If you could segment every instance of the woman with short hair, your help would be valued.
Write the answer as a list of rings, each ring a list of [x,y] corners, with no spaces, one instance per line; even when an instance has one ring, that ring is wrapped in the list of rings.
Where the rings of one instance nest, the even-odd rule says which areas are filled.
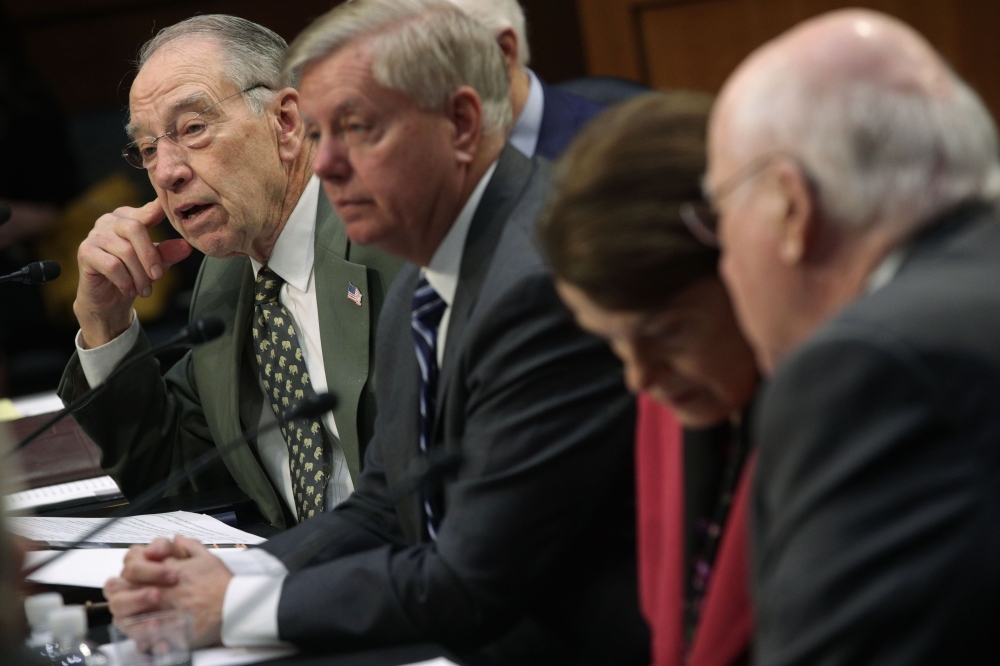
[[[651,631],[654,666],[748,663],[752,630],[745,505],[753,461],[745,416],[758,380],[754,357],[736,322],[730,302],[717,273],[718,251],[704,242],[710,238],[684,210],[701,202],[700,178],[705,169],[705,135],[711,97],[693,93],[653,93],[616,107],[599,117],[579,135],[557,166],[554,195],[536,230],[562,298],[581,326],[606,340],[624,363],[627,386],[640,397],[636,447],[641,602]]]

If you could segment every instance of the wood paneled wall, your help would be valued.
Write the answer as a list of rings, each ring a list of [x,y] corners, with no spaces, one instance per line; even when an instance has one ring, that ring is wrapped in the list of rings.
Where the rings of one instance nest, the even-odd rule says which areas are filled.
[[[1000,118],[1000,0],[577,0],[589,73],[597,75],[614,75],[634,79],[658,88],[684,88],[716,93],[732,69],[753,49],[803,20],[832,9],[854,6],[870,7],[897,16],[923,33],[960,73],[983,97],[995,116]]]

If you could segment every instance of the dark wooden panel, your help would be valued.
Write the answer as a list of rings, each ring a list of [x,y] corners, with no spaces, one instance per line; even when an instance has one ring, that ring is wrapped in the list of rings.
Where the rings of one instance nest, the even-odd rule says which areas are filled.
[[[995,75],[995,63],[1000,62],[1000,3],[993,0],[649,0],[578,0],[589,72],[593,74],[625,76],[662,88],[687,88],[716,92],[734,67],[756,47],[803,20],[826,11],[851,6],[865,6],[897,16],[920,30],[966,80],[978,90],[995,115],[1000,111],[1000,78]]]

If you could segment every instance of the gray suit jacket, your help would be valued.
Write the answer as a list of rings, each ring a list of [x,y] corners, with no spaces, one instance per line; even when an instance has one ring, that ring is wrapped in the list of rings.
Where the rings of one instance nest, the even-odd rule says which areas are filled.
[[[124,374],[107,392],[78,409],[73,415],[102,450],[102,465],[130,498],[184,466],[209,449],[238,437],[242,429],[256,427],[264,402],[249,341],[253,308],[254,277],[249,257],[229,259],[205,258],[201,268],[190,309],[192,320],[211,315],[221,317],[227,326],[223,337],[189,351],[161,380],[159,364],[153,359]],[[387,289],[402,262],[375,249],[350,243],[343,225],[321,191],[318,206],[314,265],[322,346],[329,390],[339,397],[339,405],[334,414],[350,472],[357,480],[364,447],[370,438],[375,415],[375,373],[371,361],[377,318]],[[282,527],[295,521],[257,459],[255,450],[247,445],[224,456],[224,464],[190,481],[187,488],[195,490],[236,484],[250,496],[270,523]],[[59,395],[67,404],[89,387],[75,354],[60,383]],[[350,282],[363,293],[361,308],[346,298]],[[139,337],[132,355],[150,347],[144,334]]]
[[[406,480],[421,468],[417,430],[419,372],[410,325],[411,300],[420,270],[411,264],[403,269],[386,299],[377,345],[379,415],[357,492],[339,508],[274,538],[263,547],[284,560],[294,570],[284,582],[279,611],[280,638],[312,648],[346,650],[369,646],[432,640],[460,652],[482,650],[479,656],[493,663],[647,663],[649,634],[639,614],[636,587],[633,476],[634,402],[623,387],[621,366],[603,343],[579,330],[561,303],[533,243],[533,223],[549,191],[550,169],[543,160],[530,161],[508,145],[475,213],[466,244],[441,368],[434,448],[463,454],[461,470],[444,481],[444,514],[436,544],[426,538],[419,494],[405,493]],[[315,553],[295,572],[304,554]]]
[[[887,286],[857,300],[781,364],[761,398],[757,426],[759,454],[753,504],[753,543],[758,662],[764,666],[967,664],[996,663],[1000,655],[995,638],[1000,621],[1000,216],[981,204],[954,212],[917,238],[899,273]]]

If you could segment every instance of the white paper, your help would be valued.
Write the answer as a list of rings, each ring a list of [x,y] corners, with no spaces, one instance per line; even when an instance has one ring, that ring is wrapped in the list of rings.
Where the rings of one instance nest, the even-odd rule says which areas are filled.
[[[72,503],[78,501],[102,499],[122,496],[121,492],[114,480],[109,476],[94,478],[38,488],[10,494],[4,498],[5,506],[7,511],[19,511]]]
[[[451,661],[443,657],[439,657],[439,658],[427,661],[406,665],[404,666],[459,666]]]
[[[67,553],[54,562],[31,574],[28,579],[37,583],[53,585],[65,585],[101,589],[109,578],[118,577],[122,571],[124,559],[129,550],[121,548],[97,548],[77,550]],[[27,569],[56,555],[59,551],[47,551],[30,552],[26,554],[24,568]],[[229,566],[228,562],[232,559],[246,555],[246,549],[222,548],[209,550],[212,554],[218,557]]]
[[[55,412],[61,410],[64,406],[61,400],[58,396],[55,391],[51,391],[17,398],[11,401],[14,408],[22,418]]]
[[[211,517],[199,514],[179,511],[170,513],[127,517],[89,539],[87,543],[106,544],[147,544],[159,537],[171,538],[176,534],[197,540],[207,545],[251,545],[263,543],[265,539],[231,527]],[[106,520],[97,518],[21,517],[8,518],[8,529],[22,537],[52,544],[72,543]]]
[[[279,658],[295,654],[297,650],[292,647],[266,647],[262,648],[213,648],[194,651],[193,660],[193,666],[241,666]]]
[[[297,650],[292,646],[286,647],[244,648],[212,648],[195,651],[193,655],[193,666],[240,666],[272,660],[296,654]],[[112,666],[119,666],[118,653],[113,644],[106,644],[99,647],[100,652],[109,659]]]

